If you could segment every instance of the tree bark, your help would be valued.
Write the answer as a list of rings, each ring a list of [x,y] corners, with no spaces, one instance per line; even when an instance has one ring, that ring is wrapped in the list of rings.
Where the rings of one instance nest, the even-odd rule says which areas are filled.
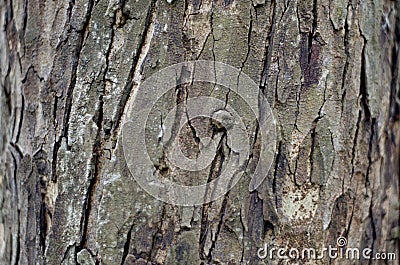
[[[396,264],[400,258],[399,248],[400,104],[399,52],[400,46],[400,2],[385,0],[344,1],[312,0],[297,1],[235,0],[121,0],[75,1],[5,0],[1,2],[0,61],[0,162],[0,264],[279,264],[281,259],[261,259],[256,252],[266,244],[287,247],[320,249],[329,245],[337,246],[337,237],[346,237],[348,247],[396,253],[396,261],[334,259],[327,256],[320,260],[288,260],[308,264]],[[121,139],[123,118],[141,80],[170,65],[190,60],[214,60],[236,67],[253,79],[267,98],[277,121],[277,140],[274,161],[266,179],[256,191],[248,192],[248,178],[244,178],[223,197],[208,204],[192,207],[175,206],[158,201],[143,191],[133,179],[125,161]],[[206,179],[218,177],[218,167],[230,153],[222,148],[215,158]],[[182,101],[197,88],[179,87],[168,104]],[[194,147],[193,139],[187,139],[186,146]],[[255,140],[252,151],[259,151]]]

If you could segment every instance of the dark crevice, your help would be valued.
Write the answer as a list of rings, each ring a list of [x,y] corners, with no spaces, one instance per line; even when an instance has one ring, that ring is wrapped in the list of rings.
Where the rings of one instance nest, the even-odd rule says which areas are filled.
[[[76,82],[78,66],[82,48],[83,48],[84,38],[85,35],[88,30],[93,8],[94,0],[89,0],[88,5],[84,22],[83,30],[80,34],[79,42],[76,48],[74,56],[75,59],[72,64],[71,75],[71,81],[69,86],[66,91],[65,108],[65,112],[62,127],[61,138],[54,142],[53,154],[52,156],[53,160],[51,177],[52,181],[57,182],[57,157],[59,149],[61,146],[62,137],[65,137],[67,142],[67,149],[68,147],[68,135],[69,121],[72,104],[73,92]],[[54,107],[56,112],[57,107],[56,104]]]
[[[115,118],[114,126],[112,135],[116,138],[118,133],[119,128],[121,124],[122,115],[124,111],[130,95],[132,90],[134,86],[134,74],[138,69],[142,65],[138,65],[140,56],[143,52],[143,48],[145,47],[147,35],[148,32],[157,12],[155,9],[157,0],[151,0],[145,21],[144,30],[142,33],[140,41],[137,50],[133,58],[132,63],[126,84],[123,90],[121,98],[118,104],[118,107],[116,111]]]
[[[334,20],[333,22],[332,17],[331,11],[332,7],[331,2],[332,4],[332,0],[329,0],[329,3],[328,8],[329,12],[328,16],[329,16],[330,23],[334,32],[338,32],[343,28],[339,27],[341,28],[336,28],[334,24]]]
[[[280,58],[278,55],[276,60],[277,62],[277,72],[275,82],[275,104],[278,104],[279,102],[278,90],[279,76],[281,72],[280,62]],[[297,112],[296,114],[296,120],[297,118]]]
[[[310,129],[311,135],[311,148],[309,156],[310,166],[310,183],[312,183],[313,168],[314,162],[314,154],[316,146],[316,135],[317,137],[316,129],[318,121],[322,119],[324,115],[322,111],[325,104],[327,100],[326,95],[327,86],[325,82],[324,95],[324,100],[318,112],[318,116],[316,117],[312,123],[311,130]]]
[[[75,0],[71,0],[70,2],[69,0],[67,11],[66,9],[67,15],[67,20],[66,20],[64,28],[68,28],[67,25],[70,25],[71,18],[72,14],[72,10],[75,4]]]
[[[313,39],[316,32],[318,20],[318,5],[317,0],[313,0],[313,10],[312,8],[313,18],[312,29],[308,34],[308,63],[310,63],[311,59],[312,51]]]
[[[30,65],[27,70],[24,76],[21,81],[22,84],[26,83],[27,79],[28,81],[29,73],[32,71],[34,77],[35,77],[41,82],[45,81],[44,80],[44,78],[40,76],[39,75],[37,71],[35,69],[34,65]]]
[[[17,223],[18,221],[17,230],[17,239],[18,237],[16,244],[16,252],[15,265],[19,265],[20,264],[21,248],[21,239],[20,241],[21,235],[21,221],[20,219],[21,211],[19,208],[17,211],[17,219],[18,217]]]
[[[56,182],[57,180],[56,172],[57,166],[57,156],[59,149],[61,146],[61,141],[55,141],[54,144],[53,149],[52,160],[52,164],[51,181]],[[57,112],[58,98],[56,95],[53,107],[53,116],[54,126],[56,129],[56,120]]]
[[[20,147],[18,147],[20,146],[12,142],[9,143],[9,144],[18,154],[21,158],[24,156],[24,155]]]
[[[209,264],[212,264],[212,253],[215,247],[216,241],[218,240],[218,236],[221,230],[222,225],[223,225],[225,213],[227,208],[227,204],[229,196],[229,191],[224,197],[219,214],[220,219],[217,227],[217,231],[215,233],[215,240],[212,241],[208,256],[207,255],[207,260]]]
[[[377,236],[377,230],[374,218],[373,207],[373,201],[371,198],[371,202],[369,208],[369,216],[371,224],[372,236],[372,240],[371,249],[374,250],[375,240],[376,242]],[[372,264],[372,259],[370,259],[369,262],[369,264]]]
[[[245,231],[246,233],[245,225],[243,220],[244,218],[243,219],[243,214],[244,214],[242,210],[242,207],[239,208],[240,212],[240,218],[239,216],[242,232],[242,236],[244,240],[245,236]],[[244,259],[245,251],[245,242],[246,241],[242,240],[241,247],[242,247],[240,264],[242,264]]]
[[[282,20],[289,8],[290,4],[291,3],[286,3],[286,1],[283,1],[283,7],[282,16],[280,18],[278,23],[276,24],[282,24]]]
[[[49,228],[51,224],[48,221],[48,217],[52,218],[45,199],[48,182],[45,177],[48,172],[48,165],[46,160],[47,158],[47,154],[44,150],[40,149],[40,150],[36,152],[33,156],[32,161],[34,165],[36,178],[37,182],[36,181],[36,186],[37,196],[41,199],[38,201],[39,207],[39,212],[37,212],[39,233],[38,232],[39,241],[39,245],[42,255],[44,256],[46,248],[46,240]]]
[[[71,81],[69,87],[67,88],[65,108],[65,115],[63,125],[62,135],[67,138],[68,134],[69,122],[70,115],[72,104],[73,95],[73,91],[75,87],[77,76],[77,72],[80,59],[81,52],[83,45],[84,41],[84,37],[88,29],[92,13],[92,9],[94,4],[94,0],[90,0],[88,4],[86,15],[82,32],[80,32],[79,42],[75,50],[74,58],[77,58],[72,62],[71,77]]]
[[[248,32],[247,37],[247,49],[245,58],[241,65],[240,70],[237,81],[237,85],[239,85],[239,78],[242,71],[244,67],[246,62],[247,62],[251,49],[250,42],[251,44],[251,36],[253,28],[253,18],[252,9],[250,9],[250,19]]]
[[[77,245],[77,252],[81,251],[82,249],[87,248],[89,220],[90,214],[94,205],[95,193],[97,185],[99,181],[99,174],[98,176],[100,169],[98,164],[100,163],[99,159],[99,155],[95,155],[95,162],[97,166],[95,168],[94,176],[90,179],[88,189],[86,195],[86,197],[83,208],[83,214],[82,214],[80,227],[81,233],[81,239],[79,245]]]
[[[18,179],[18,164],[17,159],[13,152],[13,151],[10,150],[9,154],[10,152],[13,161],[14,167],[13,174],[13,178],[15,189],[15,196],[16,200],[15,204],[17,205],[17,221],[17,238],[15,254],[16,253],[15,265],[19,264],[21,248],[20,240],[21,238],[21,225],[19,204],[19,200]],[[24,156],[20,153],[14,148],[18,155],[19,156],[18,161]],[[0,205],[2,208],[3,206],[4,205]]]
[[[211,203],[207,204],[202,207],[201,224],[200,227],[199,246],[199,255],[200,259],[204,260],[206,257],[204,251],[205,244],[208,231],[209,224],[208,217],[208,209],[210,208],[211,204]]]
[[[126,3],[126,0],[119,0],[119,6],[122,11],[123,11]]]
[[[281,161],[283,149],[282,145],[282,141],[279,141],[278,148],[278,152],[276,156],[274,168],[273,180],[272,185],[272,189],[273,195],[275,199],[275,207],[278,208],[278,204],[277,187],[277,183],[278,171],[280,171],[281,170],[279,165]]]
[[[396,155],[392,155],[392,161],[393,165],[397,165],[397,172],[389,172],[389,174],[393,174],[394,177],[397,173],[397,179],[400,175],[400,154],[399,141],[400,133],[395,130],[396,126],[399,122],[400,118],[400,99],[399,76],[399,71],[400,63],[399,65],[400,47],[400,5],[397,1],[396,13],[397,11],[395,23],[393,46],[392,48],[391,71],[391,90],[390,94],[389,123],[388,130],[390,135],[389,139],[391,140],[392,144],[386,146],[393,146],[394,148],[389,149],[398,149],[394,153],[398,156],[396,159]],[[397,218],[397,222],[393,223],[393,227],[400,228],[400,218]],[[399,247],[400,243],[400,239],[398,236],[395,242],[395,246]],[[397,191],[400,191],[400,181],[397,181]]]
[[[209,20],[211,32],[210,35],[212,38],[212,49],[211,49],[213,61],[214,61],[214,70],[215,68],[216,57],[215,54],[215,42],[217,41],[215,37],[214,30],[214,13],[215,3],[213,2],[212,1],[210,18]],[[214,89],[216,85],[217,84],[214,84]],[[225,96],[228,97],[228,95]],[[229,89],[228,92],[229,94]]]
[[[198,138],[195,129],[192,125],[190,121],[186,107],[186,102],[188,96],[187,91],[184,84],[182,84],[182,77],[185,73],[185,71],[182,71],[181,76],[177,77],[176,84],[178,84],[175,89],[176,99],[176,109],[175,114],[174,121],[171,127],[171,133],[170,137],[164,145],[162,157],[161,156],[159,165],[166,165],[166,156],[165,150],[168,150],[174,142],[174,140],[179,136],[180,123],[182,115],[186,115],[187,120],[196,144],[200,143],[200,138]]]
[[[310,178],[309,180],[311,184],[312,182],[313,171],[314,159],[314,154],[316,146],[316,135],[317,137],[316,128],[318,120],[317,119],[313,121],[311,132],[311,147],[309,156],[310,170]]]
[[[223,165],[225,159],[225,155],[223,151],[223,146],[226,136],[225,132],[221,138],[220,142],[219,142],[215,157],[211,164],[210,168],[209,175],[207,182],[208,183],[215,179],[220,175]],[[205,255],[204,249],[209,227],[208,213],[208,209],[212,208],[211,207],[212,203],[213,202],[203,205],[200,231],[199,244],[199,255],[202,260],[209,259],[210,257]],[[206,196],[209,191],[207,189],[204,196]],[[211,254],[211,249],[210,252]]]
[[[259,141],[260,133],[260,125],[258,121],[257,120],[256,126],[254,132],[254,138],[251,144],[250,149],[251,150],[249,154],[248,158],[245,164],[244,168],[248,168],[248,166],[250,163],[254,165],[256,165],[258,162],[260,158],[259,157],[260,152],[261,152],[259,147],[257,147],[257,142]],[[253,181],[251,181],[249,186],[250,192],[251,192],[255,191],[257,183],[253,183]],[[261,116],[262,116],[261,112],[260,115]]]
[[[190,129],[194,140],[200,151],[200,149],[199,144],[200,146],[200,138],[197,134],[195,127],[193,125],[189,116],[189,112],[187,108],[187,102],[189,98],[188,87],[185,85],[184,84],[183,90],[185,95],[184,96],[184,101],[185,105],[184,106],[187,123]],[[180,124],[178,123],[173,125],[173,127],[177,127],[175,126]],[[193,83],[193,80],[192,79],[190,85],[194,84]],[[178,94],[180,93],[179,91]],[[177,119],[176,121],[178,121]]]
[[[253,28],[253,19],[252,8],[250,8],[250,10],[249,14],[250,18],[249,27],[247,35],[247,49],[245,57],[241,64],[237,78],[237,87],[239,87],[239,83],[241,74],[250,54],[251,48],[251,44],[250,46],[251,40],[251,36]],[[225,104],[224,108],[226,109],[228,104],[229,98],[229,97],[231,90],[229,87],[227,87],[228,91],[225,98]]]
[[[158,226],[156,231],[152,237],[151,246],[151,248],[147,256],[147,260],[151,263],[149,264],[154,264],[150,261],[152,261],[152,256],[153,250],[156,250],[156,245],[158,236],[161,235],[160,241],[162,241],[162,227],[163,223],[166,219],[166,204],[163,204],[162,207],[162,212],[160,217],[159,226]]]
[[[117,18],[117,14],[118,10],[115,10],[112,22],[110,26],[111,28],[110,41],[105,57],[105,66],[102,79],[102,88],[98,90],[99,94],[99,109],[94,117],[97,127],[97,133],[94,146],[93,147],[93,153],[92,164],[94,168],[94,173],[89,182],[86,198],[84,205],[83,210],[81,221],[81,240],[79,245],[77,246],[78,252],[82,249],[87,247],[89,223],[90,215],[94,206],[96,194],[96,188],[100,181],[101,170],[102,164],[101,160],[104,154],[103,150],[104,140],[102,137],[104,114],[104,109],[103,111],[104,104],[103,97],[105,89],[106,81],[106,76],[108,71],[109,65],[109,58],[112,50],[115,34],[114,27],[116,26]]]
[[[370,136],[368,144],[368,155],[367,153],[368,160],[368,164],[365,177],[365,184],[366,186],[370,184],[369,175],[372,163],[372,154],[374,142],[375,138],[376,122],[376,118],[373,118],[371,122],[370,131]]]
[[[394,122],[399,120],[400,112],[400,89],[396,95],[396,90],[398,82],[399,68],[399,63],[400,41],[400,14],[397,14],[396,18],[392,51],[391,66],[391,72],[392,78],[391,82],[390,111],[390,123],[394,124]]]
[[[10,78],[11,66],[9,65],[7,69],[6,76],[5,74],[4,80],[4,84],[2,84],[2,88],[5,96],[5,100],[8,112],[8,114],[9,116],[12,112],[12,107],[11,96],[12,98],[11,91],[11,86],[9,78]],[[14,129],[13,127],[13,131],[11,135],[14,135]],[[1,70],[0,68],[0,72],[1,74]]]
[[[267,220],[263,220],[263,235],[264,239],[267,232],[268,231],[272,230],[273,231],[275,230],[275,226],[274,225],[271,221]]]
[[[195,141],[198,146],[200,142],[200,138],[197,135],[195,128],[192,125],[190,121],[190,117],[188,116],[188,112],[186,108],[186,103],[188,98],[186,86],[182,83],[182,77],[185,73],[185,71],[182,71],[181,76],[177,77],[176,84],[178,84],[175,89],[176,99],[176,105],[177,107],[175,113],[174,121],[171,127],[171,133],[170,137],[166,142],[162,150],[162,154],[158,161],[158,165],[154,165],[155,169],[159,172],[161,176],[168,176],[170,172],[170,167],[168,167],[166,150],[168,150],[174,142],[174,140],[179,136],[180,123],[182,115],[186,115],[188,125],[191,131]],[[182,103],[185,103],[184,107]]]
[[[25,41],[25,37],[27,25],[28,17],[28,7],[27,9],[28,4],[28,0],[26,0],[24,1],[23,10],[23,17],[22,30],[22,34],[20,35],[24,35],[21,38],[22,42],[26,42]],[[23,56],[25,56],[26,52],[26,48],[25,43],[22,44],[25,44],[21,46],[23,46]]]
[[[348,238],[348,237],[350,230],[350,229],[353,219],[355,207],[355,203],[356,199],[354,196],[353,200],[351,213],[349,222],[346,231],[345,229],[344,237],[347,238]]]
[[[187,28],[187,24],[188,18],[191,14],[189,14],[188,7],[189,9],[189,4],[187,0],[184,0],[184,7],[183,18],[184,20],[183,27],[181,28],[185,29]],[[186,35],[185,34],[185,30],[182,30],[182,41],[187,43],[187,45],[184,45],[184,46],[188,53],[190,50],[190,42]]]
[[[261,74],[260,87],[264,94],[265,93],[264,89],[265,90],[267,79],[269,68],[270,61],[271,57],[271,53],[273,45],[273,36],[275,28],[276,10],[276,0],[272,0],[271,2],[271,6],[272,14],[270,14],[270,25],[267,32],[267,39],[266,41],[267,45],[265,48],[263,60],[264,64],[263,63],[263,68]]]
[[[66,259],[68,255],[70,250],[75,247],[75,244],[71,244],[73,245],[68,245],[66,250],[65,251],[62,259],[60,263],[60,265],[63,265],[65,260],[66,260]]]
[[[134,224],[132,224],[127,234],[126,241],[124,245],[124,249],[121,262],[121,265],[124,265],[126,258],[129,253],[130,245],[132,230],[134,226]]]
[[[354,163],[355,161],[356,150],[358,138],[360,127],[361,120],[362,116],[362,112],[360,109],[356,125],[356,129],[354,139],[353,138],[352,153],[351,162],[352,168],[351,172],[350,181],[351,181],[354,175],[355,169]]]
[[[345,25],[344,30],[345,28],[344,41],[344,46],[346,57],[346,61],[343,69],[342,80],[341,89],[342,93],[341,102],[341,116],[343,115],[345,103],[346,91],[346,81],[349,64],[350,53],[350,49],[349,45],[350,41],[350,30],[348,22],[348,15],[347,13],[345,20]]]
[[[362,107],[365,115],[363,120],[367,121],[371,119],[371,113],[369,108],[368,99],[367,79],[366,70],[366,56],[365,52],[366,42],[367,42],[365,38],[364,39],[364,43],[361,56],[362,56],[361,66],[360,79],[360,91],[361,101]]]
[[[25,106],[25,99],[23,91],[21,94],[21,105],[19,121],[18,126],[17,134],[15,142],[17,144],[19,140],[22,129],[23,121]]]
[[[45,199],[44,194],[41,194],[41,199],[39,215],[39,245],[42,252],[41,254],[44,255],[45,253],[46,245],[47,231],[47,227],[51,224],[48,224],[46,217],[47,212],[46,207],[47,209],[46,204],[44,200]]]
[[[196,60],[199,60],[204,51],[204,50],[206,47],[206,43],[207,43],[209,38],[211,34],[211,31],[208,35],[207,33],[207,36],[201,49],[197,57],[196,56]]]

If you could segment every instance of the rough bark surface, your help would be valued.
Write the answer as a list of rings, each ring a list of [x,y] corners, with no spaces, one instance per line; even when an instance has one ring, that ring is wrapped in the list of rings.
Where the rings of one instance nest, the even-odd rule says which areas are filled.
[[[335,245],[338,236],[346,237],[349,246],[397,253],[398,263],[400,228],[399,218],[400,130],[399,118],[400,102],[399,54],[400,44],[400,2],[385,0],[303,0],[294,1],[238,0],[96,0],[47,1],[35,0],[1,0],[0,5],[0,85],[0,264],[276,264],[279,260],[260,260],[256,251],[266,243],[302,248]],[[126,166],[121,144],[121,123],[128,104],[141,79],[171,64],[196,59],[220,61],[238,68],[257,82],[271,105],[278,123],[277,154],[266,181],[256,191],[248,193],[248,179],[244,178],[225,197],[206,205],[195,207],[178,207],[160,202],[145,193],[132,178]],[[325,258],[319,261],[300,261],[305,264],[391,264],[385,261],[354,261]],[[225,149],[220,149],[206,179],[216,178],[223,156],[229,156]],[[171,103],[180,102],[196,88],[178,88]]]

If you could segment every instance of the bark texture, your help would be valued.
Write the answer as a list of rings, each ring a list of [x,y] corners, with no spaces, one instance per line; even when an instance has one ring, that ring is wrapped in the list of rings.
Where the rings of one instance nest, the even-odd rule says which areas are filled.
[[[260,260],[256,251],[266,243],[301,248],[335,245],[338,235],[347,238],[348,246],[396,253],[398,263],[400,228],[399,220],[400,106],[399,51],[400,47],[400,2],[385,0],[281,0],[184,0],[72,0],[68,1],[2,0],[0,4],[0,84],[0,264],[276,264],[279,260]],[[133,180],[125,163],[120,139],[122,118],[140,80],[171,64],[196,59],[221,61],[240,69],[258,83],[273,109],[278,125],[277,154],[266,181],[254,192],[248,193],[248,179],[244,178],[224,198],[200,207],[178,207],[160,202],[145,193]],[[354,261],[325,258],[319,261],[299,261],[304,264],[390,264],[386,261]],[[216,155],[206,179],[215,178],[227,152],[222,148]],[[196,88],[178,88],[170,103],[180,102]],[[257,152],[257,142],[252,149]]]

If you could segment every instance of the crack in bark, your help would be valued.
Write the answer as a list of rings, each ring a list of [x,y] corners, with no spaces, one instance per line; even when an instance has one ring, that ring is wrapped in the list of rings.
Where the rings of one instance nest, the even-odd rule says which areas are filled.
[[[362,110],[359,110],[359,113],[356,125],[356,129],[354,139],[353,137],[352,152],[351,163],[352,167],[351,171],[350,182],[351,182],[354,175],[355,170],[354,161],[355,163],[356,150],[358,138],[360,127],[361,120],[362,116]]]
[[[372,189],[371,191],[372,195],[371,202],[369,208],[369,215],[368,217],[370,218],[372,233],[372,238],[371,249],[374,250],[375,240],[376,242],[377,237],[376,233],[377,229],[375,224],[373,210],[373,193],[374,193]],[[370,259],[369,262],[369,264],[372,264],[373,260],[374,259]]]
[[[220,175],[225,158],[225,155],[223,151],[222,146],[224,143],[226,137],[225,133],[221,138],[220,142],[219,142],[215,157],[211,164],[208,178],[207,183],[209,183]],[[209,226],[208,213],[208,209],[212,207],[212,202],[209,203],[204,205],[203,204],[201,223],[199,242],[199,255],[202,260],[208,259],[208,256],[205,255],[204,250],[207,235]],[[207,188],[205,197],[209,189]]]
[[[360,82],[360,92],[362,108],[364,112],[365,116],[364,117],[364,121],[367,121],[371,119],[371,110],[370,112],[368,101],[369,103],[368,96],[367,82],[366,65],[366,56],[365,51],[367,43],[367,39],[363,36],[364,40],[364,44],[362,49],[361,58],[362,59],[361,63]]]
[[[211,246],[209,250],[209,255],[208,253],[207,259],[210,264],[212,264],[212,251],[214,250],[217,239],[218,241],[218,236],[221,230],[225,214],[225,212],[227,208],[227,203],[229,196],[229,191],[224,197],[220,210],[219,214],[220,218],[217,228],[217,231],[215,232],[215,236],[214,240],[212,240]]]
[[[20,118],[18,124],[18,128],[16,138],[15,144],[17,144],[19,140],[22,129],[23,119],[24,115],[23,114],[25,110],[25,98],[24,93],[21,93],[21,101]]]
[[[148,261],[152,264],[153,264],[152,259],[152,254],[157,242],[157,237],[160,233],[161,237],[160,241],[162,242],[163,236],[162,229],[163,223],[166,218],[166,204],[163,204],[162,213],[160,217],[159,225],[157,228],[157,229],[152,238],[151,247],[151,248],[148,254]]]
[[[69,252],[71,249],[76,247],[76,243],[75,243],[71,245],[68,245],[66,250],[65,251],[62,259],[60,263],[60,265],[63,265],[65,260],[66,260],[67,256],[69,253]],[[76,263],[77,265],[77,262]]]
[[[265,93],[265,87],[267,80],[268,71],[271,58],[271,54],[273,43],[273,37],[275,30],[276,2],[277,1],[273,0],[271,1],[272,11],[270,15],[270,25],[267,32],[267,44],[265,48],[263,62],[264,60],[263,68],[261,73],[260,86],[261,90]]]
[[[81,53],[84,43],[84,36],[88,30],[94,4],[94,0],[90,0],[88,3],[86,14],[85,16],[83,29],[80,33],[79,42],[75,50],[75,56],[76,60],[72,62],[71,77],[71,81],[69,86],[66,91],[65,110],[63,122],[61,135],[60,139],[54,141],[53,154],[52,168],[51,179],[55,182],[57,182],[57,159],[59,148],[61,147],[62,137],[65,137],[68,150],[68,133],[70,113],[71,112],[73,96],[73,92],[76,82],[78,66]]]
[[[123,90],[121,98],[118,104],[118,107],[115,115],[116,119],[114,122],[114,127],[112,130],[112,134],[115,139],[118,137],[118,132],[120,128],[124,111],[125,111],[126,105],[128,101],[134,87],[135,77],[135,73],[139,71],[142,66],[143,65],[139,65],[141,56],[143,54],[145,47],[151,39],[148,39],[148,35],[151,25],[154,24],[156,15],[156,8],[157,0],[151,0],[146,18],[145,23],[144,29],[137,49],[138,52],[134,55],[126,84]]]
[[[28,17],[28,12],[27,8],[28,4],[28,0],[25,0],[23,10],[24,8],[23,17],[22,29],[23,33],[23,38],[21,38],[23,41],[24,42],[25,38],[26,34],[26,30]],[[22,45],[23,49],[23,54],[22,56],[24,57],[26,53],[26,47],[25,43],[22,43],[25,45]],[[11,3],[12,5],[12,2]]]
[[[344,39],[344,46],[346,57],[346,59],[345,64],[343,69],[342,80],[341,89],[342,93],[341,102],[342,102],[341,107],[341,118],[343,115],[345,103],[346,91],[345,82],[346,84],[347,75],[349,64],[350,52],[350,48],[349,44],[350,40],[350,30],[348,20],[348,12],[347,12],[345,21],[345,25],[344,30],[345,30]],[[347,11],[351,5],[349,4],[347,8]]]
[[[35,169],[35,174],[36,179],[35,183],[36,187],[35,188],[38,199],[38,203],[39,209],[37,215],[37,220],[39,229],[38,233],[39,241],[39,246],[42,253],[41,254],[44,258],[46,249],[46,240],[51,227],[52,214],[51,209],[46,200],[47,193],[50,182],[47,178],[47,174],[49,173],[49,161],[47,160],[48,154],[41,147],[38,151],[33,154],[32,159],[33,164]]]
[[[312,12],[313,16],[312,29],[309,33],[308,40],[308,47],[309,51],[308,56],[308,63],[310,63],[311,59],[312,47],[313,39],[316,32],[318,20],[318,3],[317,5],[318,0],[313,0],[313,7]]]
[[[101,171],[102,165],[101,161],[104,153],[103,149],[104,143],[104,137],[102,137],[104,112],[103,109],[104,104],[103,97],[105,91],[106,81],[106,76],[108,71],[109,65],[109,58],[111,54],[112,49],[115,36],[115,32],[114,27],[117,27],[117,13],[120,9],[116,9],[114,12],[113,20],[110,27],[111,31],[110,38],[110,42],[106,52],[105,59],[105,68],[103,73],[102,82],[102,88],[99,92],[99,108],[94,118],[96,122],[97,128],[97,132],[94,145],[93,150],[92,164],[94,168],[94,173],[92,177],[89,182],[85,203],[83,207],[83,211],[81,221],[81,240],[77,248],[77,252],[83,249],[88,249],[87,242],[88,244],[88,232],[89,220],[94,204],[96,188],[100,180]]]
[[[318,121],[322,119],[324,115],[322,114],[322,110],[327,100],[326,97],[326,95],[327,85],[325,81],[324,96],[324,101],[321,106],[319,110],[317,118],[316,117],[312,123],[310,133],[311,131],[311,147],[309,156],[310,168],[310,173],[309,180],[311,184],[312,182],[313,168],[314,162],[314,158],[313,158],[316,146],[316,138],[317,134],[316,129]]]
[[[121,261],[121,265],[124,265],[126,258],[129,253],[130,244],[132,231],[134,226],[134,223],[133,223],[130,228],[127,234],[126,241],[124,245],[124,248]]]
[[[71,72],[71,81],[66,94],[65,113],[65,117],[63,127],[62,134],[68,142],[68,135],[69,121],[72,104],[73,95],[73,91],[75,87],[77,76],[77,72],[79,64],[81,52],[83,47],[84,41],[84,36],[88,30],[94,4],[94,0],[90,0],[88,4],[87,10],[84,22],[83,30],[80,32],[79,42],[75,49],[75,56],[76,60],[73,62]]]
[[[367,124],[371,122],[371,114],[368,103],[368,96],[366,78],[366,58],[365,51],[367,43],[367,38],[362,34],[361,29],[359,31],[364,41],[362,48],[361,57],[360,83],[359,93],[361,108],[359,112],[356,125],[356,129],[353,141],[351,157],[351,162],[352,170],[351,168],[350,182],[354,176],[355,170],[355,165],[354,165],[356,153],[357,144],[362,117],[364,112],[364,124]],[[366,175],[366,182],[369,182],[368,177],[371,160],[370,154],[372,146],[371,139],[369,145],[368,157],[369,161],[368,167]],[[347,65],[349,56],[348,50],[346,50],[347,57],[346,60]],[[346,18],[345,28],[348,30],[348,23]],[[374,135],[373,127],[371,127],[371,137]],[[345,90],[342,96],[342,103],[344,102]],[[371,126],[374,126],[374,119],[373,117]],[[344,88],[344,78],[343,80],[342,88]],[[342,186],[344,189],[344,178],[343,180]],[[343,104],[342,105],[342,115],[343,113]],[[348,43],[345,39],[345,44]],[[347,47],[347,45],[344,46]]]
[[[372,118],[371,124],[370,127],[370,136],[368,144],[368,155],[367,153],[368,160],[368,164],[366,172],[365,181],[366,186],[370,184],[369,175],[372,163],[372,153],[374,141],[375,139],[376,141],[375,137],[376,131],[375,133],[376,118]]]
[[[278,209],[278,205],[277,186],[277,177],[280,161],[282,155],[283,149],[282,151],[283,146],[282,145],[282,141],[279,141],[278,147],[277,150],[278,152],[275,157],[276,157],[275,161],[273,178],[272,187],[272,191],[275,198],[275,205],[276,209]]]
[[[354,196],[352,202],[352,206],[351,213],[349,223],[348,222],[347,229],[345,231],[344,236],[345,238],[349,238],[348,237],[350,230],[351,225],[353,220],[355,205],[356,199]]]
[[[14,167],[13,174],[13,178],[15,189],[16,194],[15,194],[17,209],[17,242],[15,258],[15,265],[18,265],[20,260],[20,256],[21,244],[20,245],[21,229],[20,211],[19,206],[19,192],[17,182],[18,176],[17,178],[18,166],[18,161],[20,161],[23,156],[17,149],[13,148],[17,153],[19,157],[18,160],[17,159],[14,154],[12,150],[9,150],[9,154],[10,153],[13,160]],[[4,205],[0,205],[2,210]]]
[[[393,43],[392,52],[391,72],[392,78],[391,82],[390,105],[390,123],[394,123],[394,122],[399,120],[400,106],[400,90],[396,93],[396,89],[398,85],[399,65],[400,43],[400,14],[397,14],[396,19],[394,32],[395,32]]]
[[[243,221],[244,215],[243,217],[242,207],[240,207],[240,222],[242,230],[242,240],[241,245],[242,249],[241,254],[241,262],[242,264],[244,260],[245,248],[245,243],[244,241],[246,229],[245,230],[245,225]]]

